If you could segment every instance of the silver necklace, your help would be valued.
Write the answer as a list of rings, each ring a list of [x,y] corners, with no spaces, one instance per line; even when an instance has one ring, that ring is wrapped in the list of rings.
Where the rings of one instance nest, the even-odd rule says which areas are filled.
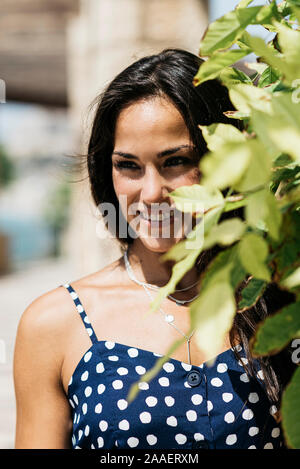
[[[184,332],[179,329],[174,323],[174,316],[171,314],[166,314],[164,310],[160,307],[159,306],[159,311],[161,312],[164,317],[164,320],[175,329],[185,338],[187,345],[188,359],[188,363],[191,364],[190,345],[190,341],[195,331],[195,330],[192,331],[190,335],[187,336]],[[127,251],[125,251],[124,256],[126,270],[130,278],[137,283],[142,286],[147,294],[151,300],[152,301],[154,300],[148,289],[148,284],[144,282],[140,282],[135,279],[134,275],[129,262],[127,255]]]
[[[156,291],[160,289],[158,286],[144,282],[138,280],[135,276],[132,269],[128,259],[127,250],[124,253],[124,260],[125,264],[128,274],[132,281],[139,285],[147,288],[152,290],[156,290]],[[198,294],[191,298],[192,299],[185,300],[181,300],[177,299],[170,294],[169,293],[168,298],[174,300],[177,306],[180,306],[191,302],[199,296],[199,292]],[[196,282],[190,286],[186,287],[182,289],[175,290],[176,292],[189,290],[193,287],[198,284],[198,281]]]

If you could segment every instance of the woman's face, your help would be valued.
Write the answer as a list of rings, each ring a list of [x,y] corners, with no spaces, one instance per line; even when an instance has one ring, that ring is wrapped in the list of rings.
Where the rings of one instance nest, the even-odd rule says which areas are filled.
[[[112,155],[112,173],[114,189],[125,218],[146,248],[156,252],[165,252],[174,244],[184,237],[181,213],[175,212],[175,218],[171,209],[175,206],[168,194],[179,187],[199,183],[198,158],[190,138],[189,132],[181,115],[174,105],[167,99],[160,97],[156,97],[138,101],[122,110],[116,123],[114,149]],[[163,216],[163,221],[156,220],[159,216]]]

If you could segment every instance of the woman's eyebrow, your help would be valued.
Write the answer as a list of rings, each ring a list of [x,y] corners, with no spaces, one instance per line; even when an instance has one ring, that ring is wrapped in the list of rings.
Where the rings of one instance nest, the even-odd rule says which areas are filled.
[[[195,148],[194,146],[185,144],[186,145],[181,145],[177,147],[171,148],[164,150],[163,151],[158,153],[157,156],[158,158],[170,155],[175,153],[182,149],[187,148],[194,150]],[[130,153],[119,151],[113,151],[112,155],[113,154],[114,154],[125,157],[131,159],[138,159],[138,157],[137,156]]]

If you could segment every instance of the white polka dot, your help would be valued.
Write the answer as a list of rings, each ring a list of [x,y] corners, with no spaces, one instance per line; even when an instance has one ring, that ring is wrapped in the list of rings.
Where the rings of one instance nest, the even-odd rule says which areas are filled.
[[[100,413],[102,412],[102,405],[103,404],[99,403],[95,406],[95,413],[99,414]]]
[[[173,397],[171,396],[166,396],[164,399],[167,406],[170,407],[174,405],[175,401]]]
[[[173,426],[173,427],[177,426],[177,420],[175,416],[171,416],[167,418],[166,422],[169,426]]]
[[[91,324],[89,319],[86,315],[84,318],[84,322],[87,324]]]
[[[139,439],[134,437],[130,437],[127,441],[128,445],[131,447],[136,447],[139,443]]]
[[[241,357],[238,362],[238,363],[240,366],[247,365],[248,363],[248,359],[244,357]]]
[[[182,444],[186,443],[187,439],[187,437],[183,434],[178,434],[175,436],[175,440],[176,440],[178,444]]]
[[[240,375],[240,380],[243,382],[247,383],[249,382],[249,378],[247,374],[245,373],[244,373]]]
[[[80,414],[78,414],[76,423],[78,424],[80,420]]]
[[[84,361],[87,362],[89,361],[92,355],[92,352],[90,351],[88,352],[84,355]]]
[[[157,403],[158,402],[156,397],[152,396],[150,396],[145,399],[146,404],[150,407],[154,407]]]
[[[227,412],[224,417],[224,421],[228,423],[231,423],[235,421],[235,417],[233,413],[234,412]]]
[[[264,377],[262,369],[261,371],[260,369],[257,373],[257,377],[262,380],[264,380]]]
[[[248,449],[256,449],[256,446],[255,445],[251,445]]]
[[[153,352],[153,355],[158,357],[162,357],[164,355],[157,353]]]
[[[233,394],[231,393],[223,393],[222,396],[223,401],[227,403],[231,401],[233,398]]]
[[[211,381],[212,386],[219,387],[223,385],[223,381],[221,379],[217,378],[213,378]]]
[[[86,329],[90,337],[91,335],[92,337],[93,332],[94,331],[90,328],[88,328]]]
[[[101,394],[105,391],[106,387],[104,384],[99,384],[97,390],[98,394]]]
[[[85,381],[87,380],[89,375],[88,371],[84,371],[86,372],[82,373],[81,377],[81,381]]]
[[[146,382],[140,382],[139,381],[138,386],[141,390],[148,390],[149,388],[149,384]]]
[[[117,373],[122,376],[125,375],[129,374],[128,373],[128,369],[124,367],[120,367],[117,369]]]
[[[143,366],[136,366],[135,369],[138,374],[141,375],[145,374],[146,370]]]
[[[84,310],[81,304],[80,304],[76,306],[78,312],[81,313],[84,311]]]
[[[73,300],[78,298],[78,294],[75,292],[70,292],[71,296]]]
[[[115,355],[111,355],[113,356],[108,356],[108,359],[111,361],[118,361],[119,359],[119,357]]]
[[[274,405],[271,406],[269,411],[271,415],[275,415],[276,414],[278,410],[276,406]]]
[[[254,436],[259,433],[259,428],[257,427],[250,427],[249,430],[249,432],[248,432],[250,436]]]
[[[228,368],[227,364],[223,363],[219,363],[217,367],[217,372],[222,373],[226,372],[228,369]]]
[[[94,445],[92,443],[91,445],[91,449],[95,449]]]
[[[73,401],[74,401],[77,406],[78,404],[78,399],[76,395],[74,393],[73,397]]]
[[[234,350],[234,348],[237,352],[241,352],[242,350],[242,346],[239,344],[238,344],[231,349]]]
[[[157,438],[156,436],[151,434],[152,435],[147,435],[146,439],[149,445],[155,445],[157,442]]]
[[[87,413],[87,403],[84,403],[82,406],[82,411],[84,415]]]
[[[151,422],[151,414],[148,412],[142,412],[139,417],[142,423],[147,423]]]
[[[158,381],[161,386],[165,387],[169,386],[169,379],[165,377],[160,377]]]
[[[88,397],[92,394],[92,390],[91,386],[88,386],[86,387],[84,392],[86,397]]]
[[[273,428],[271,435],[273,438],[277,438],[280,434],[280,428],[276,427],[277,428]]]
[[[132,358],[133,358],[137,357],[139,352],[138,351],[136,348],[129,348],[127,351],[128,355]]]
[[[75,408],[75,406],[72,400],[70,398],[69,401],[73,409]]]
[[[269,442],[270,443],[265,444],[263,449],[273,449],[273,444]]]
[[[164,370],[169,373],[173,372],[175,368],[173,364],[169,362],[168,362],[164,364],[163,367]]]
[[[104,445],[104,440],[100,435],[100,438],[99,436],[97,440],[98,446],[98,448],[102,448]]]
[[[245,409],[242,414],[242,418],[246,420],[251,420],[254,416],[253,411],[250,409]]]
[[[120,410],[123,410],[127,408],[128,407],[128,403],[125,399],[121,399],[117,401],[117,405]]]
[[[103,363],[101,362],[97,364],[96,368],[96,372],[99,373],[103,373],[105,369]]]
[[[106,431],[108,427],[108,422],[104,420],[101,420],[99,423],[99,427],[101,431]]]
[[[122,389],[123,387],[123,382],[120,380],[114,380],[112,383],[113,388],[117,390]]]
[[[197,441],[201,441],[204,440],[204,435],[200,433],[195,433],[194,435],[194,439]]]
[[[227,436],[226,440],[226,444],[228,445],[232,445],[236,443],[237,442],[237,438],[236,434],[231,434]]]
[[[213,408],[213,405],[211,401],[209,399],[207,402],[207,409],[209,413]]]
[[[184,385],[186,388],[192,388],[192,386],[190,386],[190,384],[186,381],[185,380]]]
[[[184,363],[185,362],[181,362],[181,366],[187,371],[190,371],[192,369],[192,365]]]
[[[115,346],[115,342],[110,341],[106,341],[105,343],[105,347],[110,350],[114,348]]]
[[[259,401],[259,397],[257,393],[255,392],[251,393],[250,393],[248,397],[249,402],[252,403],[257,403]]]
[[[125,419],[121,421],[120,420],[118,427],[119,425],[119,429],[126,431],[129,430],[130,426],[129,422]]]
[[[81,430],[79,430],[78,435],[78,440],[80,440],[83,434],[83,431]]]
[[[202,403],[203,401],[203,397],[199,394],[194,394],[191,398],[192,402],[194,405],[198,405]]]
[[[72,375],[69,381],[68,386],[70,386],[72,384],[73,380],[73,376]]]
[[[87,424],[84,431],[85,436],[88,436],[90,431],[90,428]]]
[[[186,412],[186,416],[189,421],[196,421],[197,419],[197,413],[193,410],[189,410]]]

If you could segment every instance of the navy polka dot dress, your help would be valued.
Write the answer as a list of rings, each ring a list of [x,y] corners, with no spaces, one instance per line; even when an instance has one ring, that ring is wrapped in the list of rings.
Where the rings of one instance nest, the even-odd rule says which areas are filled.
[[[72,445],[74,449],[115,449],[120,448],[159,449],[277,449],[283,446],[282,432],[273,415],[277,410],[269,401],[264,390],[263,376],[257,361],[257,379],[248,376],[243,365],[248,363],[242,346],[237,346],[242,360],[237,360],[232,348],[218,355],[213,366],[209,367],[206,363],[199,366],[190,365],[175,359],[169,358],[160,371],[151,381],[139,383],[140,390],[134,401],[129,404],[126,399],[131,385],[139,380],[142,375],[152,368],[161,355],[145,350],[110,341],[98,340],[96,335],[77,294],[70,284],[62,285],[69,291],[91,340],[91,346],[79,361],[68,385],[68,398],[72,411],[73,422]]]

